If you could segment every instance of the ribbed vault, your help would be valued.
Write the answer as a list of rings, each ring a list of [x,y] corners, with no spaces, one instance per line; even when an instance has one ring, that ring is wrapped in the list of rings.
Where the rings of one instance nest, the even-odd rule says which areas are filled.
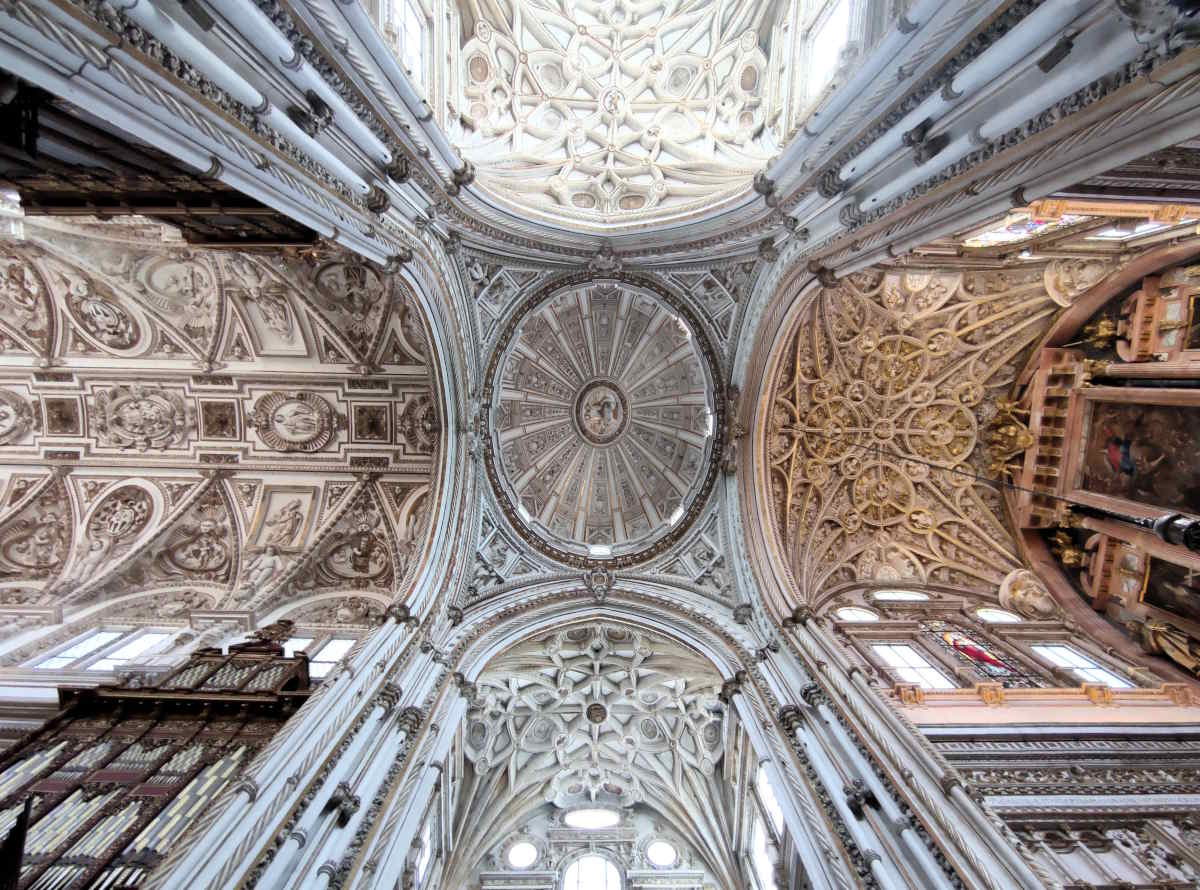
[[[590,621],[565,627],[516,645],[492,660],[479,676],[463,728],[462,747],[467,769],[457,808],[455,855],[448,868],[449,886],[464,884],[501,837],[540,815],[598,806],[648,813],[667,824],[695,850],[723,886],[741,886],[729,840],[733,837],[732,815],[727,811],[722,762],[731,713],[719,697],[723,680],[710,661],[691,650],[638,628],[609,621]]]

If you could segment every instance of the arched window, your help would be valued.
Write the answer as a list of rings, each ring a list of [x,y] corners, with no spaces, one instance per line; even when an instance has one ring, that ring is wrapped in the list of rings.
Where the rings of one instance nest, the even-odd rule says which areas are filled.
[[[988,623],[1005,624],[1011,624],[1020,623],[1023,619],[1018,615],[1010,611],[989,607],[982,607],[976,610],[976,615],[982,620]]]
[[[925,601],[929,599],[928,595],[919,591],[899,589],[881,589],[876,591],[871,595],[874,600],[883,601]]]
[[[764,765],[760,765],[756,777],[756,787],[760,800],[777,833],[783,830],[783,814],[772,786]]]
[[[622,886],[620,874],[614,863],[602,856],[593,854],[582,857],[571,864],[566,870],[561,890],[621,890]]]

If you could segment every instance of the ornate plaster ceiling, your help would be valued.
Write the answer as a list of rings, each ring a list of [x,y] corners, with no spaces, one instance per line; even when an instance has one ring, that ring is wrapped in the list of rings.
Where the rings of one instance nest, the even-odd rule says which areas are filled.
[[[682,311],[645,288],[628,284],[586,282],[557,289],[519,314],[502,340],[492,366],[490,470],[511,521],[544,553],[566,561],[633,560],[657,543],[677,536],[694,517],[692,508],[711,486],[713,453],[718,444],[711,350]]]
[[[620,228],[713,209],[748,190],[751,179],[776,149],[768,115],[776,89],[769,60],[771,27],[765,20],[773,5],[751,0],[660,0],[648,3],[565,4],[551,0],[467,0],[462,5],[468,35],[459,55],[458,93],[447,123],[466,157],[478,166],[477,183],[509,205],[553,222],[585,221]]]
[[[407,283],[337,248],[311,248],[303,254],[202,250],[183,244],[174,231],[138,217],[115,221],[23,219],[23,238],[0,240],[0,338],[6,360],[0,383],[0,548],[0,603],[6,607],[66,610],[62,634],[78,634],[77,612],[100,605],[107,620],[185,624],[190,611],[294,609],[301,626],[370,625],[419,568],[429,539],[441,421],[424,317]],[[70,472],[51,472],[50,462],[70,458]],[[353,475],[363,465],[377,472],[369,479]],[[7,653],[8,664],[28,656],[22,651]]]
[[[735,886],[736,863],[731,848],[728,784],[722,768],[731,716],[719,698],[723,680],[709,661],[694,651],[630,626],[598,622],[567,627],[549,635],[521,642],[489,663],[476,682],[461,741],[468,768],[460,782],[455,856],[447,868],[448,886],[466,886],[467,876],[505,834],[525,825],[539,812],[596,807],[619,808],[626,812],[650,812],[684,836],[719,879],[716,886]]]
[[[989,473],[980,443],[984,432],[1034,344],[1059,308],[1046,291],[1055,266],[1038,265],[1000,271],[935,273],[869,269],[813,294],[785,339],[775,368],[765,440],[768,494],[773,524],[798,596],[810,599],[828,586],[855,580],[917,584],[939,582],[992,590],[1019,564],[1011,534],[998,519],[1003,512],[996,489],[975,480]]]
[[[479,771],[505,767],[519,782],[540,781],[545,799],[562,808],[594,805],[623,807],[655,798],[654,789],[664,784],[680,789],[685,770],[696,769],[711,777],[722,750],[724,709],[717,698],[722,678],[699,656],[627,628],[601,624],[564,629],[549,639],[519,647],[480,676],[478,697],[468,716],[464,750]]]

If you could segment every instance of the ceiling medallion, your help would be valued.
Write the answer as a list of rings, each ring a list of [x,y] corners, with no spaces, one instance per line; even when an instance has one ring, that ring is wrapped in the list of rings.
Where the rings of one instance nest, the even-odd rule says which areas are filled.
[[[580,434],[593,445],[602,446],[610,444],[624,433],[628,425],[628,400],[617,384],[606,380],[594,380],[584,385],[575,401],[575,421]]]
[[[687,530],[709,496],[722,452],[724,430],[717,357],[696,316],[659,282],[627,272],[597,280],[583,271],[551,281],[523,301],[507,322],[489,364],[485,394],[490,431],[484,447],[487,472],[505,516],[528,543],[556,561],[587,569],[630,566],[663,552]]]

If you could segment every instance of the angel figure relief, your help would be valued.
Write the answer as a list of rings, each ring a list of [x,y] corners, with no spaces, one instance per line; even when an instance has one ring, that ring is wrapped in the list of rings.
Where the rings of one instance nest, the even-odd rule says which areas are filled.
[[[261,592],[268,584],[285,571],[288,565],[288,559],[280,554],[274,544],[268,544],[263,550],[254,556],[246,565],[239,591],[244,597]]]
[[[305,518],[300,499],[292,499],[285,504],[273,515],[264,520],[264,528],[270,530],[266,532],[266,540],[269,545],[279,548],[287,548],[295,545],[297,536],[302,528]]]
[[[32,337],[40,337],[46,333],[48,318],[42,301],[44,289],[33,267],[25,261],[17,260],[7,266],[0,280],[0,303],[9,321],[15,321],[19,330]]]

